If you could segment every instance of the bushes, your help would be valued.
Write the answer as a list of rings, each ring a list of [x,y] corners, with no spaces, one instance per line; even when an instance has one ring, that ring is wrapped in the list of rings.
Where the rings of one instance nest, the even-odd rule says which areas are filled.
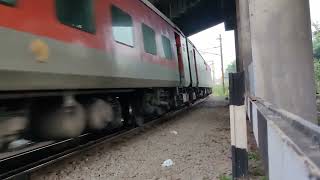
[[[316,87],[317,93],[320,93],[320,60],[315,59],[314,62],[314,72]]]
[[[216,96],[225,97],[229,96],[229,88],[227,85],[225,88],[225,93],[223,93],[223,86],[220,84],[216,85],[214,85],[213,89],[212,87],[213,93],[213,95]]]

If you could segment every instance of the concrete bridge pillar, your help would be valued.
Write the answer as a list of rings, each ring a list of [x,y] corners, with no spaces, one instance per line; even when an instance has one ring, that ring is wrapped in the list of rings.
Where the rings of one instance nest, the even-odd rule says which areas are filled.
[[[251,37],[250,21],[249,10],[249,4],[248,0],[236,0],[237,14],[237,30],[236,28],[237,34],[237,39],[238,45],[236,46],[238,50],[237,51],[237,55],[240,62],[236,63],[241,66],[240,69],[242,68],[246,75],[245,78],[245,82],[246,92],[248,95],[250,91],[249,76],[249,66],[252,62],[252,58]]]
[[[313,63],[311,27],[309,5],[309,1],[305,0],[237,0],[239,56],[247,76],[247,95],[258,97],[271,103],[280,108],[293,113],[312,122],[316,122],[317,117]]]

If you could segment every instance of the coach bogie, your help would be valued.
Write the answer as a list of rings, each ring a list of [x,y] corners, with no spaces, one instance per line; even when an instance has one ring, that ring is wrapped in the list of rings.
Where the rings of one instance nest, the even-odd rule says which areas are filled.
[[[102,99],[101,99],[93,98],[86,107],[87,113],[87,126],[89,130],[101,130],[107,127],[107,125],[113,121],[115,116],[114,111],[112,105],[108,102],[107,102]]]
[[[158,89],[151,89],[153,90],[146,91],[143,96],[142,102],[143,114],[146,116],[150,116],[154,115],[155,116],[159,116],[165,113],[169,108],[169,98],[168,96],[169,92],[168,90]]]
[[[82,105],[77,102],[72,96],[67,96],[62,98],[58,97],[38,100],[32,105],[30,114],[31,128],[32,132],[37,138],[49,140],[62,139],[71,138],[76,137],[81,135],[84,130],[86,126],[86,122],[85,111]]]
[[[26,115],[27,114],[21,113],[18,114],[14,113],[16,114],[5,116],[7,115],[1,115],[0,120],[0,150],[4,149],[8,147],[10,143],[21,138],[22,133],[24,133],[28,125],[28,119]]]

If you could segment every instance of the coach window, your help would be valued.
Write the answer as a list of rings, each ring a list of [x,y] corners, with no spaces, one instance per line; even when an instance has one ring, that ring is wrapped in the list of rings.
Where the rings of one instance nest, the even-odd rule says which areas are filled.
[[[164,36],[162,36],[162,43],[163,47],[164,55],[166,59],[172,59],[172,49],[170,40],[166,37]]]
[[[56,10],[57,16],[59,20],[61,23],[81,30],[87,32],[91,33],[95,33],[94,13],[93,6],[93,0],[56,0]]]
[[[157,49],[155,35],[155,31],[153,29],[148,26],[144,24],[142,24],[142,31],[143,35],[144,45],[145,52],[155,55],[157,55]]]
[[[120,43],[134,47],[133,36],[133,22],[131,16],[125,12],[118,8],[114,6],[113,5],[111,9],[112,13],[112,28],[114,40]]]
[[[3,4],[11,6],[15,6],[17,1],[18,0],[0,0],[0,3]]]

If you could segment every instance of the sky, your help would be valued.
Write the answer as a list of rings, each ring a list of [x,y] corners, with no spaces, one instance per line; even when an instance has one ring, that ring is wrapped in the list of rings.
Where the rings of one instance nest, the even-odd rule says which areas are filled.
[[[196,47],[205,60],[211,65],[213,66],[214,72],[214,78],[216,79],[221,78],[221,68],[220,45],[220,41],[218,40],[220,33],[222,37],[222,42],[224,62],[224,68],[226,68],[228,64],[235,60],[235,46],[234,31],[225,31],[224,24],[220,24],[218,25],[213,27],[196,34],[189,37],[191,41]]]
[[[234,31],[225,31],[224,24],[220,24],[215,26],[196,34],[189,37],[190,39],[200,52],[203,57],[209,64],[213,64],[214,74],[215,79],[221,79],[221,66],[219,42],[218,38],[221,33],[222,37],[224,64],[224,70],[231,63],[236,59],[235,54],[235,46]],[[318,21],[320,24],[320,0],[310,0],[310,4],[311,18],[312,22]]]

